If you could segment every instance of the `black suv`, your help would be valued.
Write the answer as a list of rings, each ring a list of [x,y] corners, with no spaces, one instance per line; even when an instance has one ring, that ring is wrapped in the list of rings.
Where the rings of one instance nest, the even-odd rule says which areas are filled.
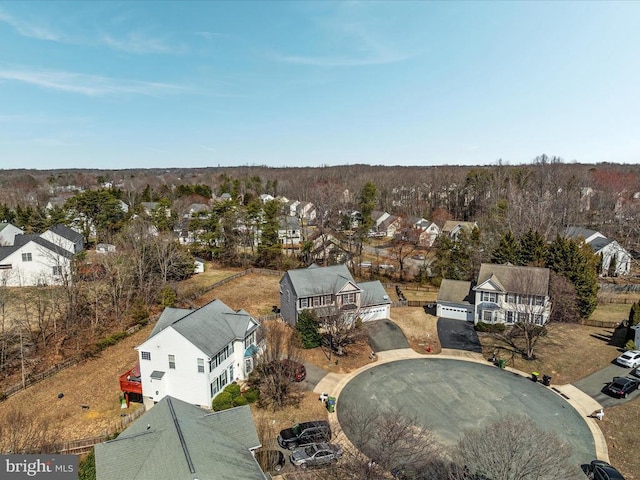
[[[331,431],[328,422],[324,421],[313,421],[309,422],[299,423],[288,429],[282,430],[278,436],[277,441],[282,448],[293,449],[300,445],[312,443],[327,442],[331,439]]]
[[[624,477],[612,466],[606,462],[598,460],[593,460],[590,464],[584,465],[583,464],[582,469],[589,479],[598,480],[624,480]]]

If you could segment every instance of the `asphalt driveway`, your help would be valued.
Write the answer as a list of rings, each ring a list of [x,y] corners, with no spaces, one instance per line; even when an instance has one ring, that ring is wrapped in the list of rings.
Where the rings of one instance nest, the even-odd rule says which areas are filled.
[[[462,320],[458,320],[442,318],[438,318],[437,323],[437,332],[442,348],[461,350],[482,353],[482,348],[478,336],[474,328],[473,323]]]
[[[399,349],[409,348],[409,344],[405,336],[400,328],[396,324],[386,318],[385,320],[380,320],[364,322],[363,325],[367,332],[369,337],[369,342],[373,351],[376,352]]]
[[[573,383],[573,385],[592,397],[604,407],[609,407],[633,400],[640,396],[640,391],[636,391],[628,395],[627,399],[610,397],[601,390],[617,376],[627,376],[631,378],[638,379],[632,372],[635,373],[634,369],[623,367],[613,363],[612,364],[580,380]]]
[[[595,443],[585,419],[560,396],[550,389],[519,375],[484,364],[448,359],[426,358],[396,361],[369,368],[352,379],[343,389],[338,399],[337,412],[341,427],[348,437],[353,437],[358,427],[348,423],[349,411],[353,409],[365,412],[369,410],[399,412],[415,419],[416,423],[428,429],[434,433],[438,442],[445,448],[453,448],[465,429],[479,427],[510,414],[525,415],[542,429],[552,431],[573,448],[572,460],[576,466],[591,461],[595,456]]]

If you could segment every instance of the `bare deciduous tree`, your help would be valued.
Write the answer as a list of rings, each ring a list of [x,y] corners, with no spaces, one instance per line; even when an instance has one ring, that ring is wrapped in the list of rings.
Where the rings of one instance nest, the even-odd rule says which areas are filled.
[[[4,413],[0,420],[0,453],[6,454],[11,453],[15,454],[24,453],[48,453],[54,451],[54,443],[58,433],[45,421],[40,421],[33,417],[15,408]]]
[[[323,470],[323,477],[337,480],[347,478],[358,480],[390,479],[393,473],[398,476],[404,475],[408,478],[415,479],[446,480],[448,473],[446,463],[441,460],[442,454],[433,434],[427,429],[419,426],[419,422],[415,418],[400,411],[367,411],[357,409],[340,416],[343,431],[348,434],[349,441],[342,442],[344,452],[341,460],[329,469]]]
[[[295,333],[287,324],[281,321],[271,321],[262,325],[260,334],[265,336],[265,349],[256,359],[256,367],[250,378],[250,383],[261,391],[258,403],[260,407],[277,410],[289,405],[294,405],[299,402],[301,393],[297,385],[293,382],[289,368],[282,360],[300,361],[299,350]]]
[[[524,417],[510,416],[475,430],[468,430],[461,439],[454,454],[454,459],[458,465],[465,465],[471,474],[494,480],[553,480],[561,478],[567,480],[585,478],[578,467],[570,463],[571,448],[561,441],[554,433],[541,430],[530,420]]]

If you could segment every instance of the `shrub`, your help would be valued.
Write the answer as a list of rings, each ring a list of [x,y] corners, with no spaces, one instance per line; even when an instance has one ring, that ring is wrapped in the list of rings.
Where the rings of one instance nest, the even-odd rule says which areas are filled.
[[[634,350],[638,349],[637,348],[635,342],[632,340],[630,340],[626,342],[625,347],[624,346],[625,351]]]
[[[259,397],[260,393],[258,389],[253,388],[249,388],[248,390],[244,392],[244,397],[249,402],[247,403],[252,403],[256,402]]]
[[[223,391],[228,393],[230,394],[232,399],[234,399],[238,398],[241,394],[241,390],[239,385],[235,383],[232,383],[225,387]]]
[[[127,337],[128,333],[125,331],[120,331],[122,332],[117,332],[108,336],[101,340],[100,340],[95,344],[99,351],[101,351],[108,347],[116,344],[120,340]]]
[[[239,396],[233,399],[233,405],[236,406],[240,406],[247,405],[248,403],[248,401],[245,396]]]
[[[131,309],[131,316],[134,322],[142,326],[147,325],[149,317],[149,312],[147,306],[141,301],[137,301]]]
[[[228,409],[233,407],[233,398],[229,392],[223,391],[214,398],[212,402],[212,409],[215,411],[219,411]]]
[[[475,330],[479,332],[494,333],[502,333],[506,330],[506,325],[502,323],[498,323],[492,324],[482,322],[478,322],[475,326]]]
[[[168,285],[166,285],[159,293],[159,302],[160,306],[165,307],[173,307],[177,301],[177,294],[175,290]]]

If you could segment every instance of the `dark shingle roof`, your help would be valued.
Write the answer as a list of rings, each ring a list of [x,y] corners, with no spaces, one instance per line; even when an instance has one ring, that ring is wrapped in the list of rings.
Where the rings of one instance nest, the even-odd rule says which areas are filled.
[[[123,432],[115,440],[95,445],[97,480],[194,480],[235,480],[240,478],[250,480],[266,480],[265,476],[250,451],[260,446],[249,406],[236,407],[225,411],[212,413],[174,398],[167,396]]]
[[[52,227],[49,230],[64,238],[73,242],[73,243],[77,243],[83,239],[82,235],[76,231],[64,225],[60,224],[57,224]]]

